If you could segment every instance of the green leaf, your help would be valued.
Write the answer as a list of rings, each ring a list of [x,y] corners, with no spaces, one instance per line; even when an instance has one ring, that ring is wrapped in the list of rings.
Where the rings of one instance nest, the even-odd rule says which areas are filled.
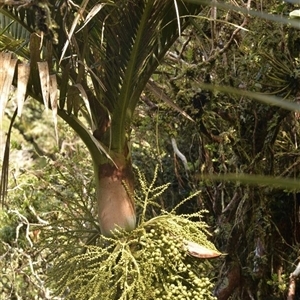
[[[298,103],[294,103],[279,97],[266,94],[259,93],[241,89],[234,88],[227,86],[220,86],[208,84],[200,83],[199,84],[202,88],[214,91],[217,91],[234,94],[251,98],[258,101],[266,104],[280,107],[288,110],[295,111],[300,111],[300,106]]]
[[[300,190],[300,181],[296,179],[287,178],[281,177],[276,177],[261,175],[238,174],[226,174],[222,175],[209,175],[199,176],[202,180],[225,181],[235,182],[243,184],[258,186],[263,186],[267,187],[278,188],[291,191]]]
[[[223,9],[227,11],[233,10],[248,15],[271,21],[277,22],[281,24],[285,24],[293,26],[292,27],[300,29],[300,22],[293,20],[290,19],[281,15],[269,14],[264,11],[258,11],[241,7],[239,6],[227,4],[220,2],[204,0],[187,0],[186,2],[202,5],[214,6]]]

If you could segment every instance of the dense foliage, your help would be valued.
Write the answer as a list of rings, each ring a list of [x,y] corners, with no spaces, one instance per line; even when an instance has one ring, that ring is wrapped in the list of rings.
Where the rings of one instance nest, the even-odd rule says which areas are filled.
[[[293,189],[282,186],[272,187],[270,177],[299,179],[299,114],[282,108],[253,101],[246,95],[234,94],[234,89],[278,96],[289,102],[299,102],[300,72],[300,31],[288,25],[255,17],[232,10],[207,7],[202,12],[183,33],[152,77],[165,94],[193,118],[193,123],[163,103],[148,90],[144,92],[136,112],[132,132],[133,161],[149,178],[158,163],[156,190],[171,182],[170,188],[163,194],[157,194],[155,205],[139,212],[146,217],[131,234],[120,231],[121,239],[98,240],[99,230],[95,217],[91,172],[84,150],[70,142],[72,149],[54,160],[48,157],[43,171],[27,171],[11,183],[9,197],[10,211],[1,213],[2,271],[6,274],[1,281],[3,297],[20,298],[54,299],[45,283],[47,269],[53,277],[61,279],[51,287],[64,297],[72,296],[72,291],[97,298],[97,290],[105,290],[108,298],[129,296],[140,299],[157,297],[175,299],[196,299],[195,293],[200,288],[213,289],[206,277],[215,278],[214,293],[218,300],[235,299],[297,299],[289,294],[289,277],[298,262],[299,228],[299,184],[296,180]],[[192,259],[181,247],[185,235],[192,234],[192,239],[198,242],[194,231],[198,223],[204,232],[203,219],[211,226],[212,239],[217,248],[227,255],[210,266],[206,262]],[[275,0],[264,3],[249,0],[248,5],[260,11],[286,16],[300,5]],[[232,179],[228,174],[266,175],[265,181]],[[87,277],[96,279],[85,286],[80,285],[81,280],[85,280],[86,264],[90,266]],[[114,290],[107,279],[115,276],[120,288]],[[145,187],[136,190],[140,204],[145,197]],[[53,259],[59,259],[58,269],[52,268]],[[181,200],[192,195],[193,198],[178,206]],[[183,157],[179,155],[174,146],[174,139]],[[227,86],[226,93],[222,92],[218,85]],[[120,276],[125,267],[129,277]],[[236,6],[244,8],[244,2],[240,1]],[[180,226],[183,221],[193,227]],[[209,212],[203,215],[198,212],[204,209]],[[72,286],[77,289],[66,290],[66,286]],[[184,214],[184,220],[175,214]],[[166,251],[174,248],[176,254]],[[135,277],[141,285],[135,286]],[[165,225],[170,221],[175,227]],[[108,248],[100,248],[103,242]],[[180,232],[177,240],[176,227]],[[94,282],[97,289],[90,288]],[[107,265],[100,263],[107,259]],[[171,268],[165,268],[166,261]],[[212,299],[207,294],[204,299]]]
[[[285,184],[281,183],[281,188],[272,187],[272,180],[264,179],[255,180],[255,175],[295,178],[299,177],[298,159],[299,129],[298,114],[281,108],[254,102],[245,95],[237,95],[227,87],[226,95],[206,84],[223,85],[245,91],[252,91],[281,97],[290,103],[299,101],[300,76],[299,30],[294,28],[265,20],[247,17],[232,11],[223,11],[219,9],[217,20],[203,19],[181,37],[176,46],[166,57],[166,63],[159,68],[156,77],[167,93],[195,119],[194,123],[187,121],[176,113],[172,113],[163,105],[157,104],[151,95],[145,95],[148,108],[145,113],[151,116],[151,123],[146,123],[148,136],[156,147],[156,159],[160,162],[168,181],[172,182],[173,192],[169,194],[166,204],[178,201],[177,195],[187,194],[200,188],[202,192],[194,205],[185,206],[184,212],[191,212],[203,208],[208,209],[211,217],[208,221],[214,228],[215,243],[223,252],[229,253],[219,275],[219,283],[216,287],[217,299],[227,299],[231,296],[235,299],[284,299],[288,296],[289,276],[294,269],[297,261],[299,237],[298,218],[299,203],[298,184],[295,180],[293,191],[287,190]],[[287,14],[294,9],[295,5],[273,1],[261,9],[275,13]],[[175,154],[171,141],[172,135],[176,139],[179,149],[185,156],[188,166],[187,173],[183,159]],[[254,178],[246,180],[236,181],[233,176],[227,176],[230,181],[226,181],[226,174],[251,174]],[[216,178],[221,174],[223,180],[212,181],[203,178]],[[241,25],[244,29],[234,27],[232,24]],[[212,12],[208,7],[207,16]],[[261,183],[260,187],[252,184]]]
[[[79,147],[73,153],[72,160],[65,160],[64,156],[58,156],[54,162],[49,161],[43,172],[38,168],[28,173],[19,175],[9,194],[10,210],[2,213],[1,250],[4,259],[1,263],[1,269],[7,275],[1,279],[2,299],[11,294],[12,298],[61,299],[98,299],[99,295],[108,299],[129,299],[133,298],[144,299],[170,299],[184,297],[184,299],[215,299],[211,296],[212,284],[208,277],[212,266],[204,259],[194,258],[189,253],[188,246],[191,242],[200,244],[208,249],[215,249],[212,243],[207,240],[207,226],[202,220],[202,212],[183,216],[175,215],[175,211],[168,212],[162,211],[156,199],[168,188],[167,184],[159,187],[155,184],[157,168],[151,183],[147,183],[145,177],[138,171],[141,187],[139,195],[136,195],[140,213],[140,225],[130,233],[120,230],[114,238],[101,238],[94,207],[91,170],[86,167],[88,161],[83,157],[85,150]],[[152,219],[151,208],[160,214]],[[185,202],[192,201],[186,198]],[[56,298],[54,294],[61,295]]]

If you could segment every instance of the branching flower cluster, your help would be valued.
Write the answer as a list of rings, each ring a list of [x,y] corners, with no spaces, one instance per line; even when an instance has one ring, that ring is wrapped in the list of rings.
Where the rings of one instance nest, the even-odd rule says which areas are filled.
[[[191,215],[176,215],[172,212],[162,212],[160,215],[147,220],[146,216],[147,206],[154,201],[153,193],[159,195],[161,190],[152,184],[155,180],[147,187],[144,176],[139,176],[142,183],[142,189],[145,199],[140,223],[136,229],[130,232],[118,230],[113,238],[100,237],[94,245],[81,245],[82,250],[79,254],[78,249],[72,253],[63,252],[58,258],[50,272],[52,286],[58,296],[64,295],[65,299],[116,299],[138,299],[142,300],[159,299],[197,299],[213,300],[212,291],[213,285],[208,277],[211,266],[207,260],[192,257],[185,246],[185,241],[190,241],[217,252],[214,246],[207,238],[208,233],[206,224],[200,220],[202,212]],[[158,174],[156,169],[154,178]]]

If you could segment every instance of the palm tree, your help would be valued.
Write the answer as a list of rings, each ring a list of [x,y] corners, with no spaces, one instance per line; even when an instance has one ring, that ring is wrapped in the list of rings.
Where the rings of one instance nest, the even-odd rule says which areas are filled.
[[[51,6],[48,2],[5,1],[5,4],[13,5],[17,8],[3,6],[0,12],[19,24],[30,33],[30,40],[17,40],[9,25],[5,27],[0,38],[2,49],[9,50],[18,55],[19,63],[10,55],[2,54],[0,61],[12,71],[4,75],[2,95],[6,86],[12,82],[16,64],[18,65],[18,77],[14,82],[17,87],[20,114],[23,101],[24,87],[28,78],[26,95],[52,108],[55,120],[57,114],[67,122],[79,135],[90,151],[94,165],[99,221],[102,234],[109,235],[117,225],[129,231],[135,227],[136,221],[135,207],[132,195],[134,191],[130,145],[130,126],[137,103],[151,76],[168,50],[177,38],[180,31],[188,25],[189,17],[200,12],[202,6],[175,0],[143,0],[137,1],[123,0],[107,1],[100,3],[94,0],[81,2],[58,1],[56,5]],[[7,183],[7,164],[2,174],[1,192],[4,192]],[[8,96],[2,96],[1,111],[5,105]],[[80,121],[80,116],[84,116],[88,123]],[[58,101],[56,96],[57,87],[60,92]]]

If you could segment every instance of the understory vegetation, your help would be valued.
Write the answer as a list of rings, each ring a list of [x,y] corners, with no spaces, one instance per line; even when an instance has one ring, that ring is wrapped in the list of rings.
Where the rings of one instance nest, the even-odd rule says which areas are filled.
[[[288,109],[284,104],[300,103],[300,29],[279,21],[247,14],[242,9],[251,8],[256,11],[286,17],[292,12],[300,9],[300,3],[271,0],[265,1],[225,1],[239,9],[234,10],[220,7],[204,7],[201,12],[181,34],[151,77],[150,84],[143,92],[134,114],[131,130],[131,144],[136,188],[134,196],[137,214],[137,228],[129,232],[119,228],[112,237],[102,237],[98,223],[92,163],[87,148],[67,124],[58,121],[58,144],[50,114],[41,117],[39,113],[43,108],[31,99],[25,102],[23,116],[15,122],[11,141],[12,153],[7,197],[0,215],[0,299],[131,299],[150,300],[154,299],[263,300],[300,299],[300,290],[295,270],[299,262],[300,222],[299,174],[300,170],[300,112]],[[13,98],[3,121],[3,132],[7,130],[14,106]],[[253,92],[267,97],[253,100]]]
[[[176,208],[168,212],[163,210],[157,199],[162,196],[169,184],[158,186],[156,183],[158,172],[156,168],[151,181],[147,182],[146,177],[137,169],[136,173],[141,186],[136,197],[140,219],[137,228],[129,233],[120,228],[113,238],[101,237],[96,217],[91,176],[91,170],[85,168],[88,162],[84,157],[84,149],[78,146],[71,160],[66,161],[63,155],[54,161],[49,161],[43,170],[35,170],[21,174],[9,194],[10,209],[1,213],[1,251],[3,258],[1,265],[2,272],[1,287],[3,300],[8,294],[14,299],[31,299],[98,299],[100,294],[104,299],[195,299],[215,299],[212,295],[213,284],[209,278],[213,273],[211,264],[204,258],[219,257],[221,254],[207,238],[210,234],[206,223],[201,220],[206,212],[200,211],[191,214],[179,215],[175,214]],[[182,205],[195,199],[196,194],[182,201]],[[197,248],[205,247],[206,254],[201,254]],[[80,170],[80,174],[74,167],[74,162]]]

